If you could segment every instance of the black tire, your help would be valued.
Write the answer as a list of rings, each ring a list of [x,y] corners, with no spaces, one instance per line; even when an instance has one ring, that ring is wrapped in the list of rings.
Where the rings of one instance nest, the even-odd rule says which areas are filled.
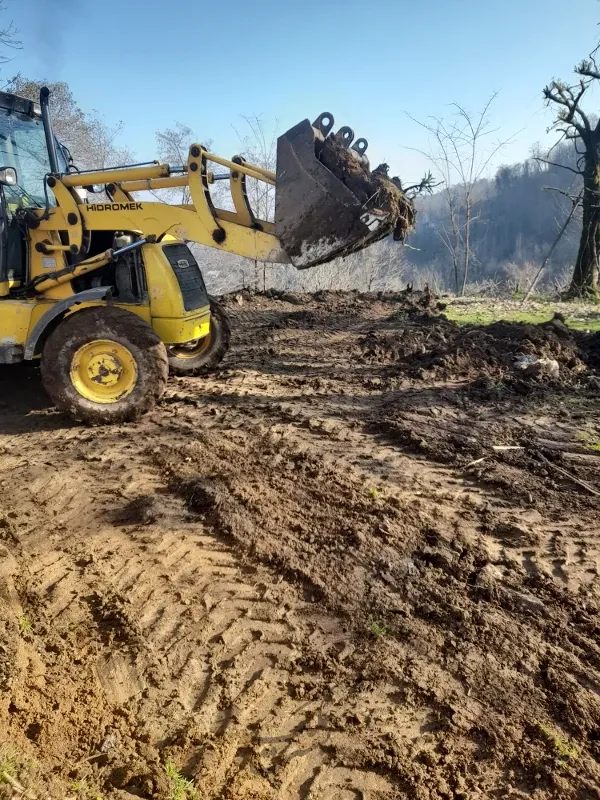
[[[153,407],[164,391],[168,380],[168,366],[166,349],[160,338],[146,322],[128,311],[109,307],[94,307],[75,312],[60,323],[47,339],[42,353],[41,366],[42,381],[45,389],[58,408],[79,420],[92,424],[117,423],[136,419]],[[118,373],[128,375],[129,384],[123,393],[110,401],[95,402],[82,394],[76,387],[72,373],[75,364],[82,364],[81,350],[94,342],[114,342],[121,353],[126,352],[130,371]],[[100,383],[100,378],[87,379]],[[99,358],[93,354],[89,358]],[[104,375],[112,374],[105,370]]]
[[[198,375],[215,368],[223,359],[229,349],[231,333],[229,319],[224,309],[213,296],[209,296],[211,316],[210,332],[205,339],[199,340],[196,344],[167,346],[167,352],[169,365],[174,374],[187,375]]]

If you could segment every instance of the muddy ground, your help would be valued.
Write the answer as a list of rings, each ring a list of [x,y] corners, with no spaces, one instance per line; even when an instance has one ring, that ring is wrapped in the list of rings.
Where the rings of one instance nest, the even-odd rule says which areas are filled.
[[[221,370],[203,378],[173,378],[161,406],[140,423],[89,430],[50,409],[35,368],[3,368],[0,377],[0,797],[243,800],[336,800],[410,798],[598,798],[600,781],[600,379],[599,336],[565,331],[559,321],[540,327],[500,324],[484,329],[459,327],[445,319],[434,298],[323,293],[315,296],[232,296],[225,300],[234,325],[234,344]],[[528,368],[538,356],[558,363],[549,372]]]

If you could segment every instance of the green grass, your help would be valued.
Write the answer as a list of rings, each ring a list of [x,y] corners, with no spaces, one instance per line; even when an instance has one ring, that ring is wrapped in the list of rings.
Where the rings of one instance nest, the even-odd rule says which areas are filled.
[[[12,787],[14,797],[18,797],[22,795],[24,790],[26,796],[32,796],[27,790],[35,786],[36,779],[39,774],[39,766],[35,761],[24,758],[16,748],[3,743],[0,747],[0,785],[7,784]]]
[[[21,761],[16,752],[10,748],[3,746],[0,750],[0,783],[8,783],[5,776],[15,779],[18,779],[21,768]]]
[[[385,637],[387,634],[387,630],[383,622],[379,621],[373,621],[370,628],[372,634],[377,637]]]
[[[553,304],[548,304],[547,308],[524,310],[505,308],[494,309],[491,302],[489,310],[474,310],[467,305],[463,306],[450,304],[445,312],[446,316],[460,324],[487,325],[500,320],[537,324],[547,322],[553,318],[554,314]],[[592,317],[581,319],[576,316],[570,317],[565,314],[565,324],[573,329],[578,330],[600,331],[600,310],[598,313],[592,312]]]
[[[578,745],[571,740],[562,738],[558,733],[549,727],[541,724],[539,727],[553,750],[553,755],[561,761],[575,761],[580,757],[581,751]]]
[[[29,633],[32,629],[32,623],[30,619],[25,615],[21,615],[18,619],[19,629],[22,634]]]
[[[531,323],[537,324],[549,321],[553,317],[553,313],[549,311],[522,311],[510,310],[494,312],[490,309],[489,311],[474,311],[466,307],[455,306],[449,305],[445,313],[448,318],[453,320],[460,324],[465,324],[486,325],[501,320]]]
[[[103,800],[103,799],[97,789],[93,787],[84,779],[82,780],[77,780],[72,782],[71,789],[75,793],[78,800]]]
[[[193,783],[184,777],[170,758],[165,765],[165,772],[169,782],[169,791],[168,800],[200,800],[199,794]]]
[[[582,443],[585,448],[595,452],[600,452],[600,437],[591,433],[582,431],[578,435],[578,437]]]

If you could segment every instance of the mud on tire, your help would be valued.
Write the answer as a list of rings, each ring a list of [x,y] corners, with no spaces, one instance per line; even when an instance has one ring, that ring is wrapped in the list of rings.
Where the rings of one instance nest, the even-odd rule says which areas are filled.
[[[42,382],[49,396],[59,409],[82,421],[92,424],[116,423],[136,419],[153,407],[164,391],[168,380],[168,366],[166,349],[160,338],[147,323],[132,313],[117,308],[95,307],[76,312],[61,322],[48,338],[43,349],[41,364]],[[114,342],[126,350],[135,366],[136,374],[127,393],[109,402],[95,402],[82,395],[73,383],[71,370],[74,358],[84,346],[96,341]]]
[[[169,366],[175,374],[188,375],[198,375],[216,367],[223,359],[229,348],[231,333],[229,319],[223,307],[214,297],[209,296],[211,317],[209,341],[199,340],[196,348],[183,345],[174,345],[167,348]]]

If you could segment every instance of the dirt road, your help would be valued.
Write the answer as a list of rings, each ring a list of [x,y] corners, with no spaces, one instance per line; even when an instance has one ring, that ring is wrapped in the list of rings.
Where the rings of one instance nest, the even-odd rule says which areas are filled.
[[[565,332],[560,324],[460,329],[439,316],[433,300],[324,294],[313,298],[229,298],[235,342],[222,370],[205,378],[173,379],[160,407],[139,424],[93,429],[75,425],[49,407],[34,369],[5,368],[0,375],[0,743],[0,797],[76,798],[246,800],[352,800],[356,798],[600,798],[600,524],[599,337]],[[559,377],[516,368],[515,356],[536,354],[557,361]]]

